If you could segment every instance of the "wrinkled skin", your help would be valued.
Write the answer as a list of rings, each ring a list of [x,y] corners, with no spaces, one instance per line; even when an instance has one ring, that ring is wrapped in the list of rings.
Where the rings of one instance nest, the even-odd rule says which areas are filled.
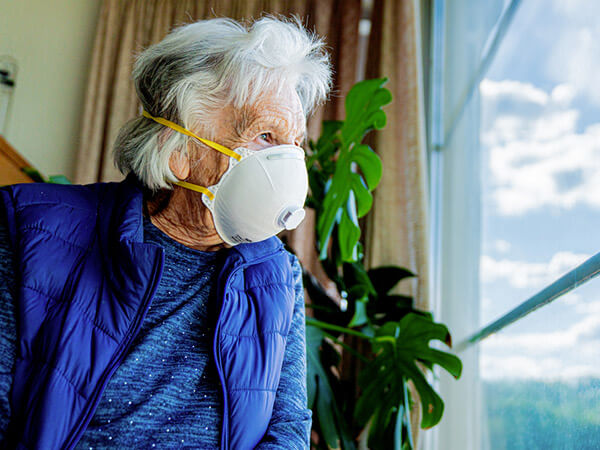
[[[231,104],[217,111],[213,125],[190,130],[197,135],[214,141],[231,149],[242,147],[257,151],[274,145],[291,144],[300,145],[305,138],[306,122],[299,97],[294,89],[287,89],[278,95],[267,92],[255,103],[236,110]],[[202,202],[201,194],[175,185],[174,190],[167,207],[151,217],[152,223],[162,231],[175,240],[191,248],[202,251],[215,251],[228,246],[217,233],[211,214]],[[187,155],[183,152],[174,152],[170,159],[170,168],[179,179],[203,186],[209,186],[217,183],[228,167],[229,157],[190,138]]]

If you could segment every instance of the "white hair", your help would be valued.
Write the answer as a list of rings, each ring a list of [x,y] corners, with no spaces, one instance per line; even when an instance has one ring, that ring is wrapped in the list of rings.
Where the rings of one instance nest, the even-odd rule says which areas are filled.
[[[322,39],[305,29],[297,18],[283,19],[266,16],[247,26],[228,18],[204,20],[177,28],[160,42],[149,47],[137,57],[133,71],[133,79],[143,108],[153,116],[166,118],[188,129],[211,124],[213,114],[228,103],[237,108],[255,102],[263,92],[293,87],[298,95],[306,116],[320,103],[325,101],[331,85],[331,71],[329,58]],[[165,133],[165,127],[141,116],[126,123],[121,129],[115,143],[114,154],[115,163],[122,173],[134,172],[149,189],[172,188],[170,183],[178,181],[169,168],[169,159],[173,151],[186,151],[187,136],[175,132]]]

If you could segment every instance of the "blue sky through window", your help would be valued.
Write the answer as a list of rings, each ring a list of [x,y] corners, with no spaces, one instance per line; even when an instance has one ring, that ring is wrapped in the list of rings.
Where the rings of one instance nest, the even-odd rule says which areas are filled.
[[[529,0],[522,3],[490,69],[480,86],[482,114],[481,130],[483,209],[481,275],[481,325],[486,325],[600,250],[600,20],[600,2],[585,0]],[[600,376],[600,279],[596,279],[482,342],[481,367],[483,379],[514,378],[576,378],[589,375]]]

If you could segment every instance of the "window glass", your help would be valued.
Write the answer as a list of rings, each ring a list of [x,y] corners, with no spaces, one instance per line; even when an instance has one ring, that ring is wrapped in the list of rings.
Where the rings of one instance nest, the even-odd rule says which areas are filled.
[[[481,292],[480,321],[482,326],[504,314],[600,250],[600,83],[597,75],[600,71],[600,3],[587,1],[532,0],[522,3],[480,88],[481,102],[482,219]],[[589,399],[597,401],[600,385],[600,313],[600,280],[594,280],[481,342],[480,365],[487,400],[489,449],[570,448],[596,448],[600,439],[600,414]]]

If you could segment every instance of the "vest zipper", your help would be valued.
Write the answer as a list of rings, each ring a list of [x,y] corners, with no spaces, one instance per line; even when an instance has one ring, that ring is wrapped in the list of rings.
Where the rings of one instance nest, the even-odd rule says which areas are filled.
[[[221,450],[229,450],[229,423],[228,396],[227,387],[225,382],[219,349],[220,339],[221,319],[222,317],[223,305],[226,299],[224,297],[222,303],[215,328],[215,337],[213,341],[213,354],[215,359],[215,363],[221,384],[223,396],[223,420],[221,440]],[[226,280],[224,290],[226,292],[231,279],[237,272],[251,265],[261,263],[272,258],[283,251],[279,249],[275,252],[269,254],[265,256],[247,263],[242,264],[231,271]]]
[[[161,278],[164,264],[164,255],[161,251],[158,263],[158,268],[154,271],[149,289],[147,293],[146,297],[142,303],[142,313],[136,316],[134,324],[128,331],[122,342],[121,347],[116,356],[105,371],[99,383],[91,397],[92,399],[84,413],[83,419],[72,431],[63,448],[70,450],[74,448],[84,432],[95,411],[107,384],[113,374],[120,365],[135,337],[139,332],[150,302],[154,295],[157,287]]]

